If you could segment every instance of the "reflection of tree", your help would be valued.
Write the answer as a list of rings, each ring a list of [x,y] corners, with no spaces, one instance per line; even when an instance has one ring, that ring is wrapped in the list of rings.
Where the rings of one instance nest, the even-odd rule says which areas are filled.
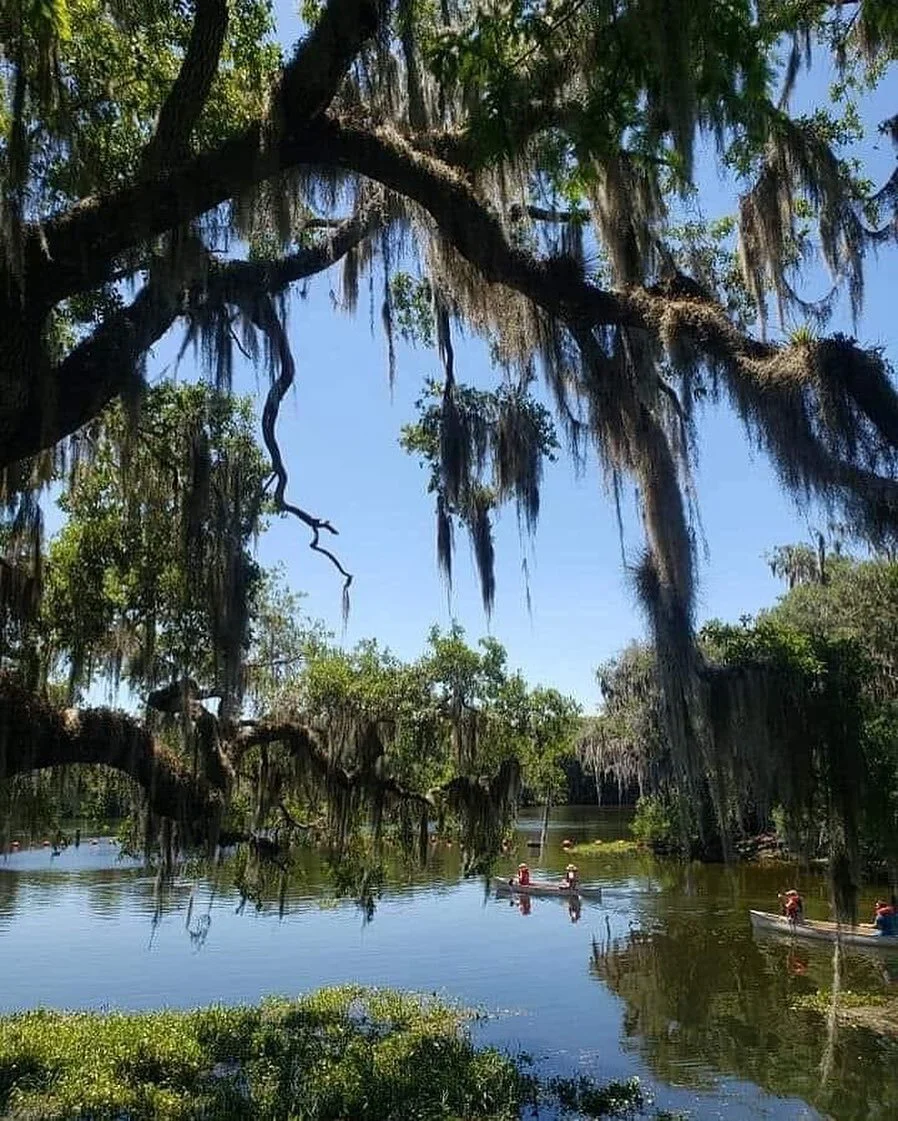
[[[121,912],[126,900],[123,890],[123,874],[120,870],[105,869],[93,872],[83,877],[89,910],[100,918],[114,918]],[[133,885],[140,891],[140,881]]]
[[[799,1096],[837,1121],[885,1121],[898,1116],[898,1085],[893,1074],[898,1047],[859,1031],[842,1030],[834,1035],[829,1055],[826,1027],[819,1019],[791,1009],[793,998],[827,983],[824,954],[819,971],[788,969],[789,943],[757,947],[748,936],[700,922],[693,915],[690,922],[673,919],[664,932],[632,935],[623,943],[595,946],[590,970],[625,1001],[624,1030],[657,1076],[675,1084],[703,1087],[716,1075],[748,1079],[772,1093]],[[821,1080],[821,1063],[825,1056],[830,1064],[829,1078]]]
[[[18,885],[19,877],[14,873],[0,872],[0,929],[7,927],[10,923],[15,913],[17,905]]]

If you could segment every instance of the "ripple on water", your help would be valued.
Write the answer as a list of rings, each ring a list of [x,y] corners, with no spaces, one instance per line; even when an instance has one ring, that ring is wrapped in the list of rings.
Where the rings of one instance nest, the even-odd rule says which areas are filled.
[[[236,890],[233,862],[159,887],[156,877],[106,843],[67,850],[55,858],[42,848],[0,858],[0,955],[5,964],[0,1006],[135,1007],[254,1001],[271,992],[290,994],[349,981],[435,992],[490,1012],[475,1028],[479,1039],[533,1054],[546,1071],[624,1078],[637,1074],[654,1088],[659,1106],[688,1109],[694,1121],[793,1121],[827,1116],[839,1121],[898,1118],[898,1047],[857,1032],[841,1032],[834,1043],[832,1085],[822,1085],[819,1070],[827,1039],[820,1017],[790,1011],[790,1000],[831,984],[831,957],[825,948],[753,941],[747,908],[769,906],[786,874],[780,869],[726,870],[659,863],[643,856],[577,858],[584,880],[602,883],[602,902],[585,902],[576,916],[562,898],[498,899],[485,893],[483,882],[460,880],[457,850],[434,848],[428,873],[394,864],[372,922],[352,902],[332,900],[320,858],[305,852],[283,893],[276,878],[257,892],[261,906]],[[556,818],[545,851],[532,853],[522,842],[540,829],[538,816],[524,822],[519,848],[497,872],[512,868],[524,852],[536,875],[557,876],[567,861],[561,839],[622,836],[622,816],[592,810]],[[842,983],[856,991],[880,991],[890,983],[887,966],[850,955]],[[823,902],[817,880],[801,881],[811,908]]]

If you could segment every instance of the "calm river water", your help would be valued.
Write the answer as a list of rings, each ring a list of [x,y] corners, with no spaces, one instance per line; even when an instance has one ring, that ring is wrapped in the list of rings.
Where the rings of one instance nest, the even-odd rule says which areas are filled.
[[[832,961],[829,949],[752,939],[747,908],[775,909],[775,895],[791,876],[806,893],[809,914],[826,915],[823,880],[778,869],[681,866],[640,856],[578,857],[583,879],[603,886],[601,902],[585,903],[578,918],[561,899],[533,899],[528,907],[489,895],[482,881],[460,881],[455,849],[435,849],[428,871],[394,869],[370,923],[354,904],[334,901],[315,854],[306,854],[285,895],[261,906],[242,901],[227,866],[209,875],[183,876],[160,895],[146,869],[117,859],[114,846],[104,841],[53,857],[44,849],[0,857],[0,1011],[34,1006],[147,1008],[255,1001],[267,993],[290,994],[350,981],[440,993],[494,1013],[477,1032],[483,1040],[532,1055],[543,1071],[592,1074],[604,1079],[637,1075],[651,1088],[658,1106],[688,1110],[692,1119],[890,1121],[898,1117],[898,1044],[852,1028],[828,1037],[824,1019],[789,1008],[795,996],[832,987]],[[623,836],[625,823],[616,812],[572,809],[559,813],[543,856],[524,845],[539,833],[537,819],[521,821],[518,851],[509,867],[527,852],[535,873],[558,873],[567,861],[560,840]],[[842,988],[885,993],[898,979],[898,961],[850,954],[843,969]]]

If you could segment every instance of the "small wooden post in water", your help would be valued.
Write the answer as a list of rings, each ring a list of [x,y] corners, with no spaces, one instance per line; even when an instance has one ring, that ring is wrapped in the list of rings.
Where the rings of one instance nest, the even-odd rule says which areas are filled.
[[[542,850],[546,844],[551,801],[547,798],[545,805],[544,810],[540,839],[540,849]]]

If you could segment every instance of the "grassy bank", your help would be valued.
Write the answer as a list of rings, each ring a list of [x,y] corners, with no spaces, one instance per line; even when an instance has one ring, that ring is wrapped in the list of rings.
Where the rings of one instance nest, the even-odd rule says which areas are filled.
[[[589,855],[593,856],[600,855],[631,855],[641,851],[647,851],[645,846],[634,840],[623,839],[613,840],[604,840],[598,839],[591,842],[584,842],[567,847],[566,851],[571,854],[582,856]]]
[[[524,1063],[490,1048],[476,1048],[466,1027],[470,1014],[425,997],[345,986],[296,1000],[270,1000],[253,1007],[213,1007],[187,1012],[165,1011],[140,1014],[33,1011],[0,1018],[0,1114],[18,1119],[120,1121],[230,1121],[298,1118],[311,1121],[515,1121],[544,1105],[554,1113],[577,1117],[643,1117],[646,1104],[636,1080],[599,1087],[585,1079],[537,1080]]]

